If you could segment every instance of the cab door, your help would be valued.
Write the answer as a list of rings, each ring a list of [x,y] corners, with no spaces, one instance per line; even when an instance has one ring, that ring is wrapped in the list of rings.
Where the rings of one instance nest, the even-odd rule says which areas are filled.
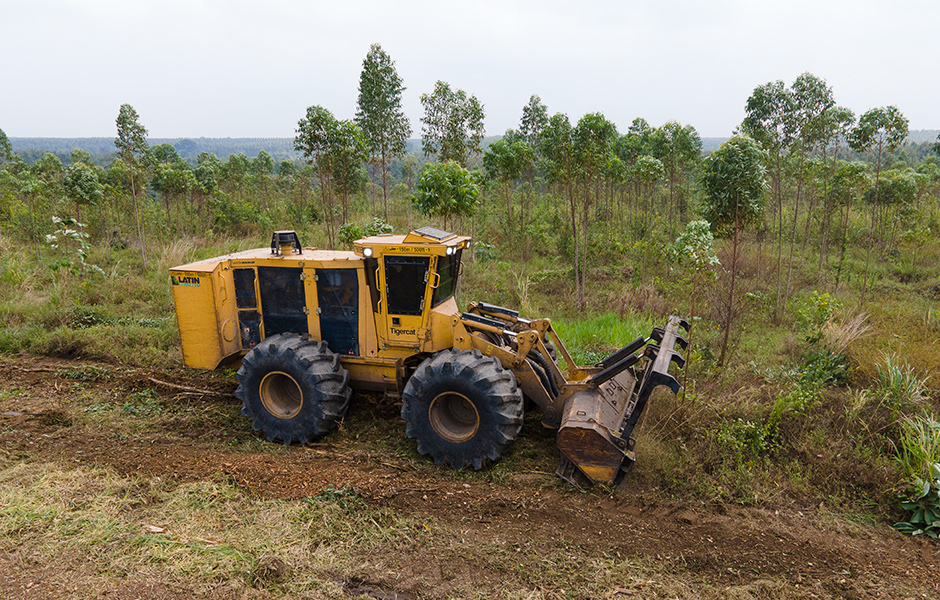
[[[428,277],[431,258],[427,256],[385,255],[383,259],[383,266],[385,299],[383,310],[386,321],[387,341],[388,345],[414,347],[425,337],[425,308],[428,292]]]

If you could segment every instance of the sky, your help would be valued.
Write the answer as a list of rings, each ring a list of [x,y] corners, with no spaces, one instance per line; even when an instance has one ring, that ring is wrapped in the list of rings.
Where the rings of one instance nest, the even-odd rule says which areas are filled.
[[[412,137],[420,137],[421,94],[431,92],[438,79],[477,97],[485,106],[487,135],[499,135],[519,125],[523,107],[535,93],[552,113],[565,112],[573,123],[586,113],[601,112],[624,132],[638,116],[657,127],[670,120],[695,127],[702,137],[728,137],[743,118],[747,99],[756,86],[779,79],[789,85],[804,71],[828,81],[837,103],[861,114],[871,108],[895,104],[909,120],[911,129],[940,129],[940,84],[937,43],[940,3],[936,0],[587,0],[581,2],[492,0],[454,2],[407,0],[0,0],[0,128],[10,137],[113,137],[120,104],[131,103],[152,138],[291,137],[309,105],[322,105],[340,119],[354,118],[362,63],[372,43],[379,43],[394,61],[404,84],[403,109],[412,122]]]

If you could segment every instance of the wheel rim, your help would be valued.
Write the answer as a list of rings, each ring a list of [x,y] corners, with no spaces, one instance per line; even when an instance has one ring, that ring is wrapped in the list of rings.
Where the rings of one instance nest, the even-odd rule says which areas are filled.
[[[444,439],[454,443],[461,443],[472,439],[479,428],[480,420],[479,414],[474,404],[465,396],[456,392],[445,392],[435,397],[429,407],[429,420],[435,432]]]
[[[290,419],[300,412],[303,402],[303,395],[300,387],[296,380],[285,372],[273,371],[264,376],[260,385],[260,396],[265,409],[272,415],[281,419]]]

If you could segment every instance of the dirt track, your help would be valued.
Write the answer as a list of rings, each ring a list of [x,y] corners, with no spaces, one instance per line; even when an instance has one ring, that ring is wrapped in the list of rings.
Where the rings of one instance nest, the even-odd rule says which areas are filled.
[[[693,506],[659,500],[657,494],[627,490],[611,494],[593,490],[587,493],[556,484],[550,472],[511,473],[505,481],[465,480],[387,452],[348,434],[339,442],[260,452],[232,451],[210,418],[205,424],[167,420],[159,428],[124,438],[74,422],[75,387],[91,388],[100,402],[116,395],[115,390],[154,388],[168,402],[203,402],[230,412],[237,408],[230,381],[185,371],[170,375],[112,369],[111,376],[77,387],[68,375],[82,366],[70,361],[2,359],[0,365],[3,388],[20,390],[15,399],[0,396],[0,445],[12,459],[64,464],[109,465],[121,473],[172,477],[185,482],[224,475],[257,495],[294,499],[313,496],[325,488],[351,488],[369,504],[436,518],[482,540],[498,537],[520,549],[564,543],[598,555],[646,559],[710,584],[738,585],[773,580],[826,597],[887,597],[885,589],[921,590],[917,596],[940,598],[937,575],[940,564],[940,543],[900,535],[882,523],[873,526],[854,523],[817,507],[783,507]],[[349,594],[377,597],[435,597],[433,581],[446,579],[443,572],[436,576],[432,567],[411,565],[411,579],[432,582],[432,586],[396,582],[400,595],[370,593],[366,586]],[[226,431],[226,439],[252,436],[246,423],[237,431]],[[486,579],[487,573],[473,572],[473,565],[464,565],[462,577]],[[19,589],[8,573],[3,592]],[[394,417],[394,407],[379,407],[384,417]],[[173,598],[170,593],[139,597]],[[198,394],[209,387],[212,395]]]

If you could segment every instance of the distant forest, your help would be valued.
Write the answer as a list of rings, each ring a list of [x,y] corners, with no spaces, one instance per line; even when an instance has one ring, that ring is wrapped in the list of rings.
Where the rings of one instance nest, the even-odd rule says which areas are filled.
[[[284,160],[301,161],[301,153],[294,149],[294,138],[147,138],[151,147],[169,142],[180,156],[194,166],[197,156],[202,152],[212,153],[224,161],[232,155],[241,153],[250,158],[257,156],[263,149],[277,162]],[[114,137],[69,138],[11,137],[10,141],[14,152],[28,164],[32,164],[47,152],[55,155],[67,166],[71,160],[70,156],[73,149],[80,148],[90,153],[95,164],[107,167],[115,157]],[[914,130],[909,133],[905,146],[916,162],[929,154],[932,144],[937,141],[940,130]],[[718,148],[728,137],[702,137],[702,152],[707,154]],[[406,143],[406,153],[422,157],[421,139],[409,139]],[[482,146],[484,150],[494,141],[502,139],[502,135],[484,138]]]

